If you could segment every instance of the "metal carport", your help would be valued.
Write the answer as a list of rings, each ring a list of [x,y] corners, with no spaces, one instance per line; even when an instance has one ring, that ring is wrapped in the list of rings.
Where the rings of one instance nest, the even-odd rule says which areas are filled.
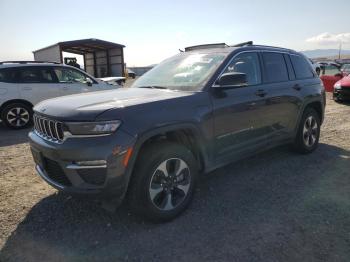
[[[93,38],[87,39],[61,42],[35,51],[33,51],[35,61],[54,61],[63,63],[63,57],[62,52],[66,52],[81,55],[84,57],[84,68],[86,72],[96,77],[124,76],[124,54],[123,49],[125,46],[121,44],[106,41]]]

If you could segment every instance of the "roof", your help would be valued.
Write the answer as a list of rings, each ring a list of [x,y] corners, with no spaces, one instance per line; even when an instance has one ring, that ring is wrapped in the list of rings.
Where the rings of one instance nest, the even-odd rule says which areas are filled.
[[[47,49],[55,46],[59,46],[63,50],[62,51],[74,53],[79,53],[83,54],[84,53],[115,48],[124,48],[125,46],[121,44],[111,42],[98,39],[94,38],[88,38],[90,39],[85,39],[69,41],[61,42],[33,51],[33,53]]]
[[[20,63],[16,61],[14,62],[0,62],[0,68],[7,68],[26,67],[30,67],[41,66],[50,67],[61,66],[73,68],[79,70],[79,69],[68,65],[54,62],[38,62],[34,61],[32,62],[28,61],[25,63]]]
[[[261,45],[256,45],[251,41],[247,42],[246,42],[234,45],[228,45],[224,43],[207,44],[194,46],[187,47],[185,48],[185,52],[201,51],[210,52],[223,52],[228,53],[233,51],[237,49],[248,50],[262,50],[269,51],[267,50],[294,53],[298,53],[295,51],[290,49],[278,47]]]

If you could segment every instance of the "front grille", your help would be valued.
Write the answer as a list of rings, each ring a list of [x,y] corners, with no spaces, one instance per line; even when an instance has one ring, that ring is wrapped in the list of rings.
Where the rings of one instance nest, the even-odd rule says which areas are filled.
[[[41,137],[47,140],[58,143],[62,143],[64,138],[63,128],[63,124],[60,122],[43,117],[36,114],[35,113],[33,117],[34,125],[34,129],[37,134]]]
[[[51,160],[47,158],[44,158],[44,168],[48,177],[55,182],[56,182],[59,184],[67,186],[71,186],[72,184],[64,173],[64,172],[60,165],[55,161]]]

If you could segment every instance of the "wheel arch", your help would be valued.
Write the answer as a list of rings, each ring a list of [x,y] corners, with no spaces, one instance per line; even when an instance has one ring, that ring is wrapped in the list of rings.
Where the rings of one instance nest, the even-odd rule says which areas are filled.
[[[133,152],[130,159],[126,173],[128,182],[129,183],[138,158],[143,149],[150,143],[155,142],[159,142],[163,140],[178,142],[188,147],[194,155],[199,165],[199,170],[205,170],[208,163],[208,156],[202,142],[202,138],[203,139],[199,130],[194,124],[178,124],[174,125],[171,125],[154,129],[139,135],[133,147]],[[128,184],[127,188],[130,186]]]
[[[198,162],[200,171],[204,169],[208,160],[205,147],[203,145],[203,138],[199,129],[193,124],[189,123],[172,125],[164,127],[157,128],[143,134],[138,138],[136,143],[134,147],[134,156],[136,160],[141,150],[151,143],[158,142],[164,140],[181,144],[189,148]]]
[[[13,100],[9,100],[3,103],[0,107],[0,115],[2,115],[2,112],[5,107],[11,104],[20,103],[24,104],[30,107],[31,108],[33,108],[34,105],[30,102],[26,100],[20,99],[11,99]]]
[[[308,103],[304,108],[303,112],[308,108],[313,108],[318,114],[320,118],[321,123],[323,123],[324,116],[324,112],[322,104],[320,101],[315,101]]]

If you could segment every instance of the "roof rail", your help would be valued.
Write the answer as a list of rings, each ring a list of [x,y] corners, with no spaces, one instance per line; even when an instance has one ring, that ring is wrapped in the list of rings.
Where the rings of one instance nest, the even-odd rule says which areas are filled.
[[[248,42],[244,42],[233,45],[230,47],[238,47],[249,46],[253,45],[253,41],[246,41]]]
[[[54,61],[2,61],[1,60],[0,65],[3,64],[29,64],[33,63],[33,64],[37,63],[41,64],[42,63],[48,63],[57,64],[61,64],[61,63]]]
[[[185,48],[185,52],[191,51],[199,49],[217,48],[230,47],[225,43],[214,43],[212,44],[206,44],[193,46],[187,47]]]
[[[264,45],[255,45],[253,46],[260,47],[275,48],[281,49],[289,51],[294,51],[292,50],[287,48],[274,46]]]

